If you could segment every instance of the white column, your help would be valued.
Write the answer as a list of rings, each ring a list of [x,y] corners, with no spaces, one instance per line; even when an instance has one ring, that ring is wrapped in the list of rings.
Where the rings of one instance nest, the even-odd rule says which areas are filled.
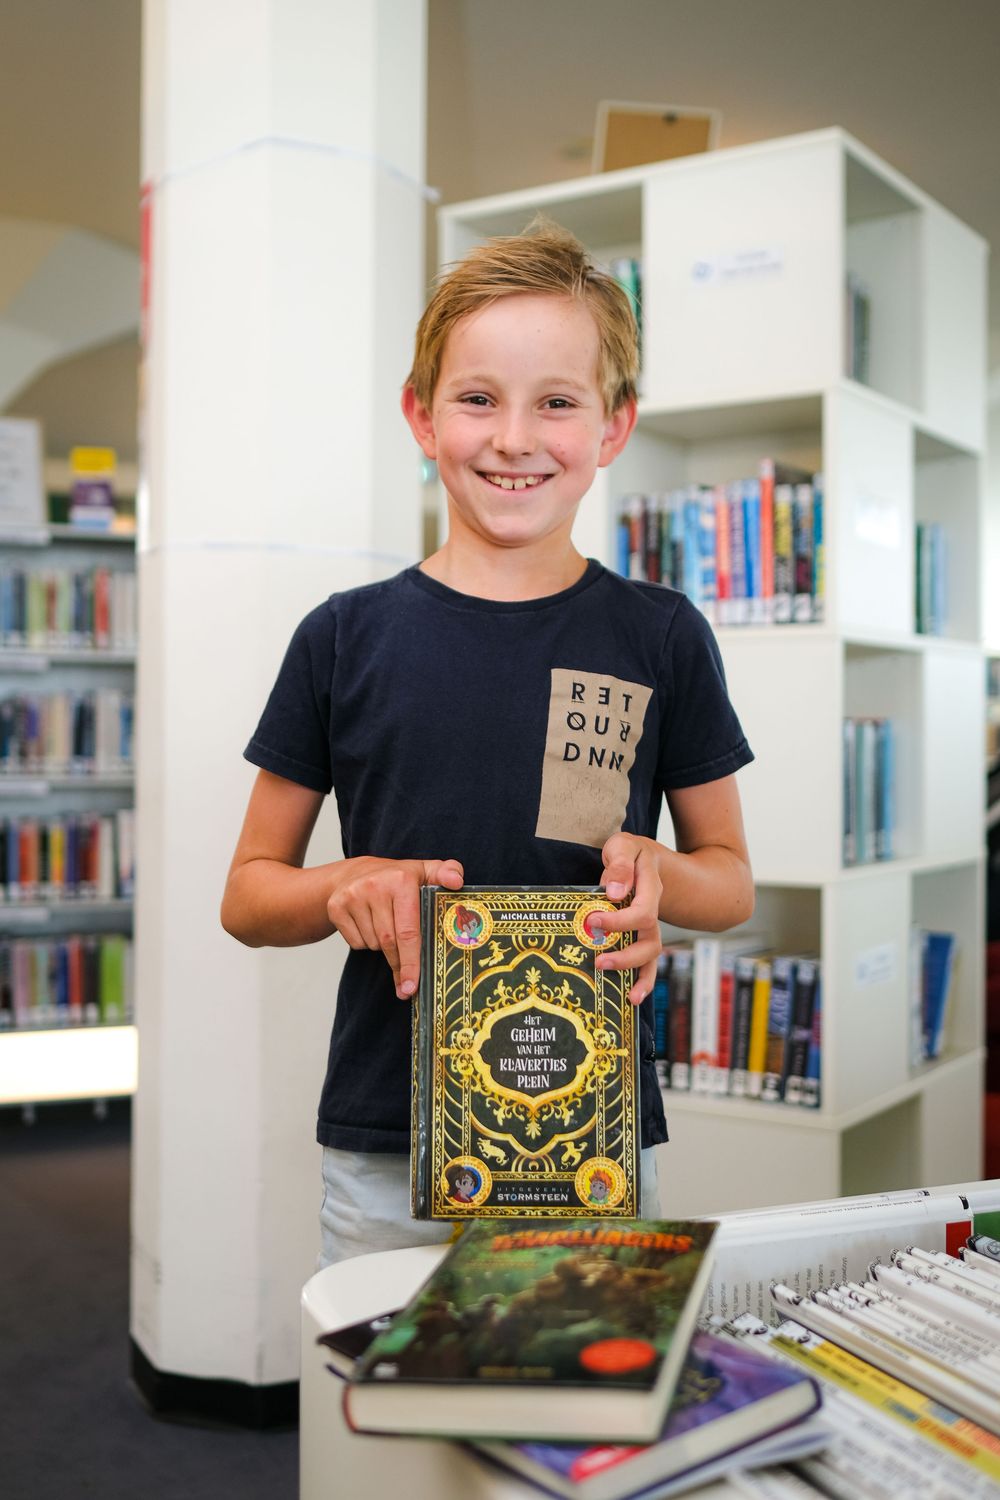
[[[139,663],[137,985],[140,1063],[134,1146],[132,1338],[156,1372],[266,1386],[298,1378],[298,1291],[314,1268],[320,1188],[315,1118],[342,955],[336,941],[298,950],[245,950],[221,930],[217,909],[254,771],[241,759],[296,621],[331,592],[388,575],[419,555],[420,457],[397,408],[423,295],[425,0],[144,0],[143,180],[150,218],[140,526],[141,654]],[[337,819],[325,808],[309,859],[335,857]]]

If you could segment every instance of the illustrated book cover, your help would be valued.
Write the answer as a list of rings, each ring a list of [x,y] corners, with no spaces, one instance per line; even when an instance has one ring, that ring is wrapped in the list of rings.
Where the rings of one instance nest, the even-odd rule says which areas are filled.
[[[638,1011],[627,999],[634,973],[597,967],[596,957],[629,937],[600,927],[600,916],[615,909],[598,888],[467,887],[458,892],[427,886],[422,893],[422,969],[413,1022],[413,1101],[411,1147],[411,1210],[415,1218],[512,1217],[570,1218],[585,1215],[630,1219],[639,1214]]]
[[[649,1442],[657,1438],[687,1354],[711,1270],[716,1223],[709,1221],[599,1221],[581,1218],[548,1225],[535,1219],[500,1224],[479,1218],[469,1222],[418,1292],[360,1357],[344,1390],[345,1417],[355,1430],[416,1433],[459,1438],[511,1437],[571,1441]]]

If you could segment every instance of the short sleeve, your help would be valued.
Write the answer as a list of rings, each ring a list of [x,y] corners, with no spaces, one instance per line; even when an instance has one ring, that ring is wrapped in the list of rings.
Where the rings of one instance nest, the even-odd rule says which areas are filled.
[[[335,619],[328,603],[311,612],[295,630],[256,731],[244,751],[244,757],[256,766],[323,794],[330,792],[332,781],[329,733],[331,686],[335,656]]]
[[[732,774],[754,758],[728,694],[721,654],[713,633],[702,613],[684,596],[678,606],[664,645],[664,670],[661,678],[666,684],[666,702],[660,748],[659,781],[664,790],[703,784]]]

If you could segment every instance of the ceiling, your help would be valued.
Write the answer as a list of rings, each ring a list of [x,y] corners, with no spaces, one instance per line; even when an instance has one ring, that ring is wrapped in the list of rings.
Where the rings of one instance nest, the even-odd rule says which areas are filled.
[[[429,0],[428,177],[447,202],[587,173],[596,105],[603,98],[713,107],[721,111],[723,147],[831,125],[843,126],[1000,248],[1000,87],[1000,0],[768,0],[484,0]],[[141,0],[3,0],[0,33],[0,214],[74,225],[137,247]],[[123,374],[134,368],[135,347],[126,341],[115,355],[104,352],[104,374],[120,402]],[[1000,368],[1000,252],[992,268],[991,369]],[[18,399],[45,408],[68,383],[51,371]],[[60,448],[65,435],[46,417],[47,434]]]

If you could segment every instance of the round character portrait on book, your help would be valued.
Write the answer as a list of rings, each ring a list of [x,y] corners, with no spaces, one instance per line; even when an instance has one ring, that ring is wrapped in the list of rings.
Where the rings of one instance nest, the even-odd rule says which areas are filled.
[[[581,1166],[575,1175],[574,1186],[582,1204],[596,1210],[613,1208],[623,1200],[627,1186],[624,1172],[620,1164],[607,1158],[596,1157],[590,1159]]]
[[[488,940],[492,932],[493,924],[492,917],[487,908],[480,903],[472,901],[459,901],[448,911],[443,924],[445,936],[453,945],[465,948],[478,948]]]
[[[476,1207],[485,1200],[492,1188],[492,1176],[485,1163],[474,1157],[459,1157],[448,1162],[442,1171],[442,1186],[448,1202],[458,1207]]]

